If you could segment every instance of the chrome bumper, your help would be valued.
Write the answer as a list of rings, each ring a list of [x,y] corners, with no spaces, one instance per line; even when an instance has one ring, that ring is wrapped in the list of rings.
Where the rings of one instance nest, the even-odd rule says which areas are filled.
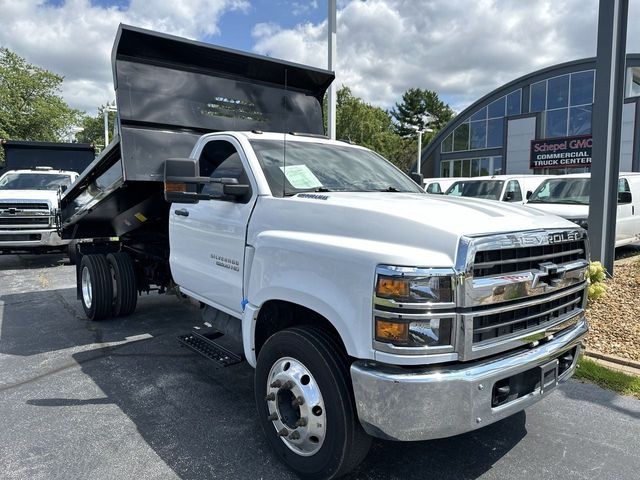
[[[583,318],[572,329],[535,348],[488,360],[457,364],[443,367],[434,366],[417,369],[407,369],[357,360],[350,368],[359,420],[368,434],[382,438],[406,441],[424,440],[448,437],[474,430],[507,417],[535,403],[548,394],[554,388],[538,389],[501,406],[492,407],[493,385],[498,381],[546,364],[577,346],[577,351],[572,365],[558,378],[558,382],[565,381],[573,374],[580,351],[580,343],[588,329],[587,319]]]
[[[55,229],[43,230],[33,229],[31,230],[0,230],[0,251],[5,250],[27,250],[31,248],[49,248],[62,247],[69,244],[71,240],[62,240]],[[32,240],[27,238],[33,235],[39,235],[39,239]],[[16,239],[16,237],[26,237],[23,239]]]

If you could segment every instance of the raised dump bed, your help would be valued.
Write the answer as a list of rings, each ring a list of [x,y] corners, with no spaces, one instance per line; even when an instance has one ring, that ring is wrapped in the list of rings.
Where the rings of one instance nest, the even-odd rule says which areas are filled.
[[[334,76],[331,72],[188,40],[121,24],[112,51],[112,64],[118,109],[117,134],[110,144],[61,198],[60,224],[63,238],[72,239],[107,237],[119,237],[127,242],[127,247],[149,253],[166,251],[168,208],[163,196],[163,166],[167,158],[187,158],[201,135],[217,131],[250,131],[323,133],[322,99]]]

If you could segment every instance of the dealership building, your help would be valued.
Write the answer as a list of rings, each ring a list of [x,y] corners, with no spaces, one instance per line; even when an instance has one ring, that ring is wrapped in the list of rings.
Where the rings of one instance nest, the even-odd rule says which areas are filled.
[[[540,70],[517,79],[495,90],[474,103],[459,114],[440,131],[422,152],[421,172],[427,177],[467,177],[497,174],[555,174],[589,172],[591,160],[592,110],[594,98],[595,76],[595,57],[565,63]],[[620,171],[640,171],[640,54],[627,54],[625,94],[622,125]]]

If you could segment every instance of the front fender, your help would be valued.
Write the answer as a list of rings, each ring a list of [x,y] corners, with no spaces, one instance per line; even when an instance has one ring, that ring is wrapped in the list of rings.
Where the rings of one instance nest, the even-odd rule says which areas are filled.
[[[375,257],[362,251],[355,250],[345,243],[344,238],[340,244],[325,237],[319,242],[315,235],[288,232],[288,234],[264,232],[258,236],[248,278],[247,299],[250,305],[258,309],[269,300],[282,300],[298,304],[312,310],[326,318],[339,333],[349,355],[363,359],[373,359],[372,340],[372,295],[376,262]],[[248,333],[254,331],[255,319],[248,318],[252,325],[246,325],[244,330]]]

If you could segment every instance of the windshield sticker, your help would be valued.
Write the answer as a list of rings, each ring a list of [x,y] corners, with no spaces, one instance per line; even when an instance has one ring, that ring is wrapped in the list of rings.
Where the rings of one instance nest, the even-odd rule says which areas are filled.
[[[285,167],[280,167],[280,170],[284,172],[286,178],[293,187],[297,189],[303,189],[318,188],[323,186],[319,180],[306,165],[288,165]]]

